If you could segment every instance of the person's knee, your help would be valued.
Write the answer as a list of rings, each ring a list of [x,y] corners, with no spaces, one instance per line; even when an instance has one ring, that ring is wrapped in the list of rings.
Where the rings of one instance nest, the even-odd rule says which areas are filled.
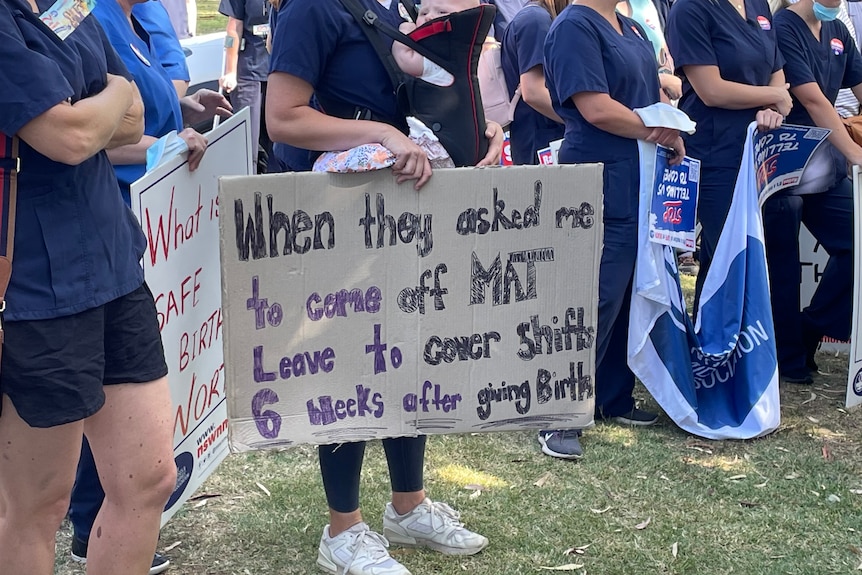
[[[155,507],[163,507],[172,493],[176,485],[177,471],[171,453],[166,453],[155,461],[140,461],[141,465],[129,469],[121,470],[113,477],[108,477],[103,480],[106,500],[110,500],[122,505],[130,504],[139,505],[150,508]]]
[[[4,516],[13,524],[20,527],[30,526],[43,532],[52,538],[68,513],[72,486],[71,482],[58,480],[42,486],[37,490],[32,490],[27,493],[18,493],[4,498],[2,507]]]

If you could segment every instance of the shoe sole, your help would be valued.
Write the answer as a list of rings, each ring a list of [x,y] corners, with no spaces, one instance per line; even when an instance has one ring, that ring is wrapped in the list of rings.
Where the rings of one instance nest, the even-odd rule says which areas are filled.
[[[473,548],[454,548],[428,540],[419,541],[414,539],[410,540],[403,539],[397,534],[388,529],[384,528],[384,537],[393,545],[404,547],[416,548],[425,547],[441,553],[445,555],[454,555],[469,556],[477,554],[487,547],[488,543],[487,540],[481,547]]]
[[[541,446],[541,451],[546,455],[556,458],[568,460],[575,460],[583,458],[583,454],[565,454],[555,451],[548,447],[546,442],[544,438],[540,437],[539,436],[538,440]]]
[[[649,421],[645,421],[631,420],[623,417],[618,416],[610,419],[615,422],[623,425],[632,426],[645,427],[654,425],[658,422],[658,418]]]

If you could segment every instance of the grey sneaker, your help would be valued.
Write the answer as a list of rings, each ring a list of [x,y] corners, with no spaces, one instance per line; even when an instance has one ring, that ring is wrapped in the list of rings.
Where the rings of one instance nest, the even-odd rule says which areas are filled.
[[[445,503],[433,502],[426,498],[414,510],[404,515],[398,515],[391,503],[387,503],[383,519],[385,537],[394,544],[408,547],[425,546],[445,554],[454,555],[472,555],[478,553],[488,545],[488,539],[465,528],[459,520],[460,515]]]
[[[338,575],[411,575],[407,569],[388,554],[388,543],[384,537],[370,529],[366,523],[362,522],[333,537],[329,537],[329,524],[324,528],[319,546],[317,564],[325,572]]]
[[[542,452],[549,456],[564,459],[578,459],[582,457],[583,451],[579,441],[582,431],[580,430],[543,430],[538,433],[538,440],[542,448]]]

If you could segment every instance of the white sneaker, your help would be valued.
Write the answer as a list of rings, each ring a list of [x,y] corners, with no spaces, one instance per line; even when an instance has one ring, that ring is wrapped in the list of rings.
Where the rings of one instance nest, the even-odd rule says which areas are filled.
[[[465,528],[459,520],[460,514],[444,503],[436,502],[426,499],[412,511],[404,515],[398,515],[391,503],[387,503],[383,521],[385,537],[394,544],[405,546],[425,546],[445,554],[456,555],[472,555],[478,553],[488,545],[488,539]]]
[[[412,575],[406,568],[390,556],[387,550],[388,543],[384,537],[370,529],[366,523],[362,522],[333,537],[329,537],[329,525],[325,526],[320,542],[317,563],[320,568],[328,573],[339,575]]]

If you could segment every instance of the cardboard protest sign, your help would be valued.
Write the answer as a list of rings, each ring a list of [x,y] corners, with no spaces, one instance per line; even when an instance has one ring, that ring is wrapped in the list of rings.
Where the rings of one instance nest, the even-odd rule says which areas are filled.
[[[850,357],[848,373],[848,384],[846,396],[846,407],[855,407],[862,404],[862,340],[862,287],[862,250],[858,249],[862,241],[862,221],[856,216],[854,223],[854,244],[857,248],[854,254],[854,267],[853,320],[850,347]],[[856,214],[862,214],[862,178],[860,166],[853,166],[853,175],[854,210]]]
[[[163,525],[194,492],[228,454],[227,433],[227,412],[224,391],[220,265],[218,255],[219,219],[218,176],[223,175],[247,175],[252,173],[249,114],[245,109],[208,134],[209,146],[198,169],[190,173],[185,157],[173,157],[131,186],[132,203],[149,243],[143,261],[146,282],[154,295],[169,374],[174,417],[174,442],[179,481],[162,517]]]
[[[221,220],[225,355],[231,445],[236,451],[306,443],[321,444],[405,435],[549,428],[579,428],[591,423],[594,403],[594,357],[598,275],[602,241],[602,167],[597,165],[439,170],[420,192],[396,183],[390,171],[361,174],[289,174],[251,178],[222,178],[219,204],[232,215]]]
[[[829,135],[832,130],[806,126],[783,125],[775,130],[757,133],[754,144],[754,158],[756,174],[756,184],[761,207],[770,196],[786,188],[798,185],[813,153]]]
[[[649,214],[649,236],[651,242],[692,251],[695,249],[696,212],[699,188],[700,161],[686,156],[680,165],[670,165],[671,151],[665,147],[657,146],[654,185]]]

